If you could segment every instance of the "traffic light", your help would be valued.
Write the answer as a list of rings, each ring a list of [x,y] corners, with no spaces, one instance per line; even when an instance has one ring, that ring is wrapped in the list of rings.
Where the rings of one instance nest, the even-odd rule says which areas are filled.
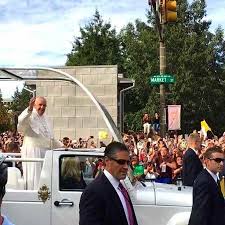
[[[177,4],[176,0],[163,0],[162,8],[163,8],[161,12],[162,14],[162,21],[160,22],[164,23],[167,23],[176,22],[177,18]]]

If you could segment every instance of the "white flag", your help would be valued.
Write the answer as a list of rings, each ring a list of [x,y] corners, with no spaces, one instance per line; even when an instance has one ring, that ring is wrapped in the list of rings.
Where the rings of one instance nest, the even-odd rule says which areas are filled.
[[[180,130],[181,128],[181,105],[168,105],[168,130]]]

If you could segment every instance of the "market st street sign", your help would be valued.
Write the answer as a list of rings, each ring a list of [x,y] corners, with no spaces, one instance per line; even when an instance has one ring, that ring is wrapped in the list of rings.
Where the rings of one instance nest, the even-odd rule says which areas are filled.
[[[176,82],[175,81],[175,79],[173,75],[165,74],[161,75],[155,75],[151,77],[150,78],[150,83],[154,85],[154,84],[158,84],[165,83],[167,84]]]

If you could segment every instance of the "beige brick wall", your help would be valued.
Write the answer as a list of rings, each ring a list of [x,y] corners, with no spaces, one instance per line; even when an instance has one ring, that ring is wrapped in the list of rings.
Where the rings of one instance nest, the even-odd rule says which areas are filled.
[[[63,81],[42,81],[36,83],[37,96],[45,96],[47,99],[47,108],[46,112],[49,118],[52,120],[54,131],[56,138],[62,138],[66,136],[72,139],[77,139],[80,137],[86,138],[92,134],[97,139],[99,131],[107,130],[106,126],[99,112],[94,104],[82,89],[78,85],[74,85],[69,82]],[[80,66],[76,67],[64,67],[56,68],[73,76],[85,85],[108,110],[110,114],[113,118],[115,123],[117,123],[117,66]],[[40,77],[45,77],[46,75],[49,77],[63,77],[50,72],[40,71],[38,75]]]

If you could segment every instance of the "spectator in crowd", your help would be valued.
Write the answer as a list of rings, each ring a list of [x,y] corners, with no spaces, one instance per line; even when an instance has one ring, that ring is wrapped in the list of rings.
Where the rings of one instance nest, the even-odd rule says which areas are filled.
[[[91,157],[87,158],[86,158],[85,164],[84,167],[84,171],[83,169],[84,173],[84,176],[88,178],[92,178],[93,177],[93,173],[95,165],[93,161],[93,158]]]
[[[188,144],[189,148],[188,149],[185,153],[183,159],[183,172],[182,177],[183,185],[188,186],[193,186],[194,181],[197,177],[200,172],[202,171],[203,167],[202,163],[199,158],[199,152],[198,152],[201,148],[201,140],[198,134],[196,133],[192,133],[191,135],[190,133],[188,140]]]
[[[106,147],[106,144],[102,141],[98,142],[100,143],[100,148]]]
[[[148,162],[153,162],[153,158],[154,159],[156,155],[157,147],[156,145],[152,145],[149,147],[148,154]]]
[[[45,110],[47,105],[46,98],[42,97],[31,98],[29,105],[20,115],[18,119],[18,131],[23,133],[24,139],[21,151],[22,157],[27,158],[44,158],[46,150],[56,148],[62,147],[62,144],[58,141],[54,139],[52,127],[51,127],[47,117],[45,114]],[[31,162],[23,163],[23,174],[27,190],[28,189],[37,189],[38,187],[39,180],[42,166],[41,163]]]
[[[7,145],[7,152],[10,153],[20,153],[20,150],[19,143],[15,141],[11,141],[13,142],[9,142]],[[15,166],[20,169],[21,173],[22,171],[22,163],[20,162],[15,162]],[[8,167],[11,166],[12,166],[12,162],[7,162]]]
[[[99,158],[97,162],[96,163],[93,173],[93,178],[95,178],[103,173],[105,166],[103,160],[104,159]]]
[[[90,148],[93,149],[97,148],[97,146],[94,141],[95,140],[91,140],[90,144]]]
[[[173,160],[175,161],[177,156],[178,153],[179,155],[179,151],[177,147],[176,149],[175,147],[171,149],[172,155]]]
[[[80,137],[78,143],[78,148],[87,148],[87,141]]]
[[[2,160],[0,163],[0,224],[3,225],[13,225],[8,219],[6,216],[1,215],[1,207],[3,198],[5,194],[5,188],[7,181],[7,165],[2,163]]]
[[[144,161],[144,159],[147,155],[147,150],[146,146],[142,148],[141,149],[139,153],[139,161],[142,162]]]
[[[217,174],[222,171],[222,169],[224,162],[224,153],[220,147],[214,146],[215,147],[208,148],[205,153],[204,156],[206,168],[200,173],[194,183],[193,190],[193,204],[190,218],[189,225],[225,225],[225,203],[223,195],[221,191],[220,185]]]
[[[22,144],[23,138],[20,133],[14,132],[14,133],[10,131],[3,132],[5,133],[0,134],[0,151],[6,153],[20,153],[20,148]]]
[[[203,157],[206,150],[207,150],[208,146],[207,147],[205,143],[201,143],[201,145],[199,153],[199,157],[203,165],[204,165],[204,157]]]
[[[144,137],[144,133],[140,133],[138,136],[137,143],[137,149],[136,154],[139,155],[142,149],[144,149],[146,146],[146,141],[145,143],[146,139]]]
[[[62,141],[64,149],[65,148],[69,148],[70,146],[70,139],[68,137],[64,137]]]
[[[173,178],[173,183],[175,184],[180,181],[182,180],[182,163],[183,165],[182,159],[182,155],[178,155],[178,157],[177,155],[175,159],[176,165],[176,169],[173,170],[173,175],[172,180]]]
[[[137,222],[134,210],[128,193],[120,181],[126,178],[129,162],[130,164],[129,155],[129,151],[125,145],[121,143],[117,142],[112,142],[106,147],[105,152],[105,169],[102,175],[98,176],[93,182],[89,184],[82,194],[81,197],[79,206],[80,210],[80,218],[79,225],[91,225],[103,224],[112,225],[125,225],[123,224],[137,225]]]
[[[158,113],[156,112],[153,119],[153,129],[156,130],[154,131],[158,133],[160,129],[160,118]]]
[[[10,142],[9,142],[7,146],[7,152],[16,153],[20,153],[19,143],[14,141]]]
[[[187,143],[185,139],[181,139],[178,143],[178,149],[184,152],[186,151],[188,146],[187,147]]]
[[[148,164],[149,160],[149,159],[147,154],[146,152],[143,156],[142,163],[142,164],[145,169]]]
[[[71,141],[71,148],[76,149],[78,149],[78,144],[77,139],[76,141],[75,139]]]
[[[64,189],[84,189],[86,186],[86,184],[83,178],[83,174],[81,170],[79,158],[77,157],[69,157],[65,158],[62,164],[61,181],[61,188]]]
[[[135,145],[133,141],[132,140],[128,146],[127,146],[129,150],[130,154],[130,156],[131,156],[137,153],[137,151],[135,147]]]
[[[170,157],[168,148],[166,147],[162,147],[160,151],[160,156],[158,157],[157,164],[157,171],[159,175],[158,180],[157,178],[156,182],[164,183],[168,183],[168,184],[172,183],[172,173],[173,169],[176,169],[176,164],[173,160],[172,157]]]
[[[166,144],[162,138],[161,137],[158,141],[158,148],[161,149],[162,147],[166,147]]]
[[[87,141],[87,148],[93,149],[98,147],[97,146],[94,139],[94,136],[90,136]]]
[[[133,174],[136,175],[142,175],[143,173],[141,174],[136,174],[137,171],[142,171],[142,169],[144,173],[144,169],[144,168],[142,164],[139,163],[139,159],[137,155],[133,155],[131,158],[131,169],[133,170]]]
[[[153,162],[148,162],[146,166],[145,167],[144,171],[145,179],[149,179],[154,180],[158,177],[159,174],[157,173],[155,169],[154,164]]]
[[[150,117],[148,113],[146,113],[143,115],[142,122],[143,122],[144,134],[148,135],[150,133],[151,125],[151,121]]]

